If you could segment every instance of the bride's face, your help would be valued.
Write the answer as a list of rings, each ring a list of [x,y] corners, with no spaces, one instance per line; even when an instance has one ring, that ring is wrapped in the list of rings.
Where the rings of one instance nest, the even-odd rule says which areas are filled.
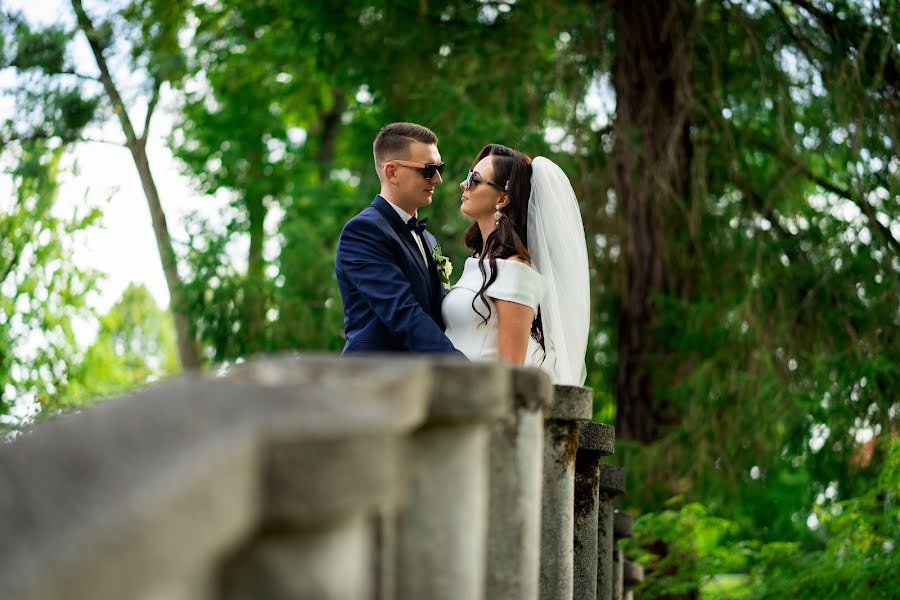
[[[498,203],[505,204],[501,199],[505,193],[495,187],[496,183],[493,179],[494,171],[492,159],[490,155],[478,162],[473,170],[473,174],[469,176],[458,185],[462,191],[461,202],[461,212],[474,220],[492,219]]]

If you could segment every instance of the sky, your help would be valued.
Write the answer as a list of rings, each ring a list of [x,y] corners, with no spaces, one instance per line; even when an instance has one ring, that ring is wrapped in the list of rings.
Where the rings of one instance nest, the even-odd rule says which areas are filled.
[[[107,143],[78,143],[67,153],[56,212],[70,216],[75,208],[86,204],[104,207],[103,228],[94,232],[75,248],[73,259],[77,265],[96,269],[105,274],[98,296],[92,298],[92,304],[102,315],[118,300],[126,287],[132,282],[145,285],[161,306],[168,306],[169,296],[162,270],[146,200],[135,165],[127,148]],[[189,177],[181,176],[179,163],[165,146],[165,137],[172,129],[172,96],[164,90],[160,105],[154,114],[147,146],[149,160],[172,235],[178,236],[185,216],[194,210],[213,218],[225,211],[228,199],[198,193]],[[21,11],[32,24],[43,25],[60,22],[73,27],[74,19],[70,3],[65,0],[0,0],[4,9]],[[138,96],[128,101],[138,88],[125,69],[113,69],[113,77],[121,86],[132,122],[139,130],[144,120],[146,98]],[[92,75],[99,73],[85,39],[80,34],[73,48],[72,60],[77,71]],[[125,138],[116,121],[103,128],[94,128],[85,133],[87,138],[119,142]],[[85,322],[77,324],[76,332],[81,343],[89,343],[95,334],[96,324]],[[8,89],[16,84],[12,72],[0,70],[0,89]],[[0,119],[11,117],[11,104],[0,100]],[[11,184],[8,177],[0,176],[0,194],[7,194]],[[86,2],[86,10],[90,11],[97,2]]]

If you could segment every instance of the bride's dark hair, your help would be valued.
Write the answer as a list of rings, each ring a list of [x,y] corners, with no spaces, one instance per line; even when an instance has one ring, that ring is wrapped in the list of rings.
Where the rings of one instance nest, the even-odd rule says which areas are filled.
[[[505,188],[510,202],[500,209],[500,217],[493,232],[484,240],[478,223],[474,222],[465,230],[464,239],[466,245],[479,260],[478,264],[483,277],[482,285],[471,306],[487,324],[491,315],[491,309],[484,292],[498,278],[496,259],[507,259],[514,256],[530,263],[531,259],[527,244],[527,223],[532,171],[531,158],[520,152],[499,144],[487,144],[472,163],[472,170],[485,156],[490,156],[493,168],[493,183]],[[531,337],[544,349],[543,331],[539,308],[536,317],[532,322]],[[479,296],[487,308],[489,314],[483,315],[474,304]],[[487,258],[491,272],[489,277],[484,264]]]

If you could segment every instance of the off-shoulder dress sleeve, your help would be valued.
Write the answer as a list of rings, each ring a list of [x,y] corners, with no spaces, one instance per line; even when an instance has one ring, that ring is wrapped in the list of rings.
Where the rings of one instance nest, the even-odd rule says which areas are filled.
[[[525,263],[497,258],[497,278],[484,293],[494,299],[509,301],[528,306],[536,313],[542,297],[544,288],[543,277],[536,271]]]

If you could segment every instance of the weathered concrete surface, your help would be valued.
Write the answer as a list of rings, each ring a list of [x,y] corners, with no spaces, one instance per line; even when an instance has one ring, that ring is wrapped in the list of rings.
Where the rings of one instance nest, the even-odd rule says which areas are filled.
[[[590,451],[596,453],[597,458],[608,456],[614,453],[615,445],[615,428],[607,424],[592,422],[582,422],[578,424],[580,429],[579,440],[579,451]]]
[[[408,363],[402,372],[389,365],[372,366],[363,377],[345,376],[341,385],[295,385],[278,376],[266,383],[240,378],[213,378],[191,375],[166,382],[144,392],[39,426],[0,452],[0,598],[137,598],[195,596],[216,582],[212,567],[247,541],[267,518],[266,508],[276,504],[260,486],[271,449],[301,440],[316,443],[367,434],[376,438],[396,431],[398,435],[421,421],[428,374],[427,365]],[[334,505],[295,499],[292,503],[314,513],[315,506],[325,515],[336,513]],[[309,496],[326,499],[329,494],[313,489]]]
[[[373,543],[370,522],[362,513],[357,512],[345,518],[320,523],[319,528],[305,530],[302,536],[285,534],[280,532],[265,532],[255,540],[250,548],[232,557],[222,570],[220,596],[224,600],[288,600],[298,598],[312,598],[324,600],[353,600],[372,597],[373,573],[371,569],[359,567],[372,564]]]
[[[576,459],[574,527],[573,542],[573,582],[574,598],[595,598],[597,582],[597,534],[599,471],[598,459],[590,453],[579,451]]]
[[[600,481],[600,460],[614,451],[614,428],[608,425],[590,422],[581,422],[579,426],[579,447],[576,460],[573,559],[574,578],[573,584],[574,598],[596,598],[598,575],[598,520]]]
[[[601,474],[600,485],[601,491],[611,497],[615,497],[625,493],[626,489],[625,468],[614,465],[604,465],[601,469]]]
[[[441,357],[430,360],[431,370],[431,387],[427,410],[427,425],[432,425],[457,422],[469,423],[473,421],[488,422],[508,416],[513,405],[513,398],[510,379],[507,369],[498,363],[484,363],[460,361],[459,359]]]
[[[616,540],[626,538],[632,537],[633,533],[633,519],[629,513],[617,510],[614,512],[614,536]]]
[[[484,598],[489,478],[489,430],[496,420],[511,413],[512,397],[509,374],[501,365],[490,363],[464,363],[438,360],[432,372],[433,384],[426,423],[412,435],[408,503],[398,516],[396,579],[396,592],[399,598],[430,598],[435,600],[462,598],[477,600]]]
[[[629,560],[625,560],[623,564],[623,575],[624,597],[627,600],[633,599],[633,591],[644,579],[644,571],[643,566],[638,563]]]
[[[536,600],[538,596],[540,557],[540,524],[543,463],[543,411],[552,401],[553,388],[549,378],[542,370],[519,368],[511,369],[514,409],[509,418],[498,421],[492,426],[490,446],[490,490],[486,582],[486,599]]]
[[[398,576],[396,570],[397,542],[397,532],[396,513],[400,506],[393,509],[386,509],[373,517],[372,526],[374,539],[372,571],[373,589],[372,600],[393,600],[396,596],[396,582]]]
[[[544,371],[536,368],[520,367],[510,367],[515,408],[522,410],[547,412],[554,403],[554,387],[551,381]]]
[[[623,569],[624,557],[621,548],[616,544],[614,548],[613,561],[613,598],[616,600],[621,600],[624,596],[624,578]]]
[[[614,575],[613,566],[613,538],[613,516],[614,508],[612,502],[601,500],[598,504],[598,527],[597,582],[596,599],[601,600],[613,600],[613,579]]]
[[[544,441],[541,538],[540,597],[546,600],[571,600],[573,596],[574,558],[573,550],[574,528],[574,497],[575,463],[579,440],[578,420],[589,420],[592,412],[592,392],[588,388],[556,385],[554,389],[554,399],[546,414]]]
[[[632,533],[632,517],[628,513],[617,510],[614,513],[613,529],[614,533],[614,555],[613,578],[613,597],[617,599],[623,598],[625,594],[624,579],[624,565],[625,561],[624,554],[618,543],[620,539],[631,537]],[[620,476],[611,470],[609,480],[609,484],[614,486],[620,483]],[[621,488],[624,489],[624,473],[622,473],[621,482]]]
[[[564,385],[554,385],[554,398],[546,413],[546,419],[558,419],[570,421],[590,421],[593,413],[593,391],[589,388],[580,386]]]
[[[616,497],[624,493],[625,489],[625,473],[623,468],[613,465],[600,465],[598,503],[597,546],[598,550],[597,575],[597,600],[612,600],[614,579],[615,575],[613,564],[614,558],[613,554],[615,537],[614,514],[614,502]]]

